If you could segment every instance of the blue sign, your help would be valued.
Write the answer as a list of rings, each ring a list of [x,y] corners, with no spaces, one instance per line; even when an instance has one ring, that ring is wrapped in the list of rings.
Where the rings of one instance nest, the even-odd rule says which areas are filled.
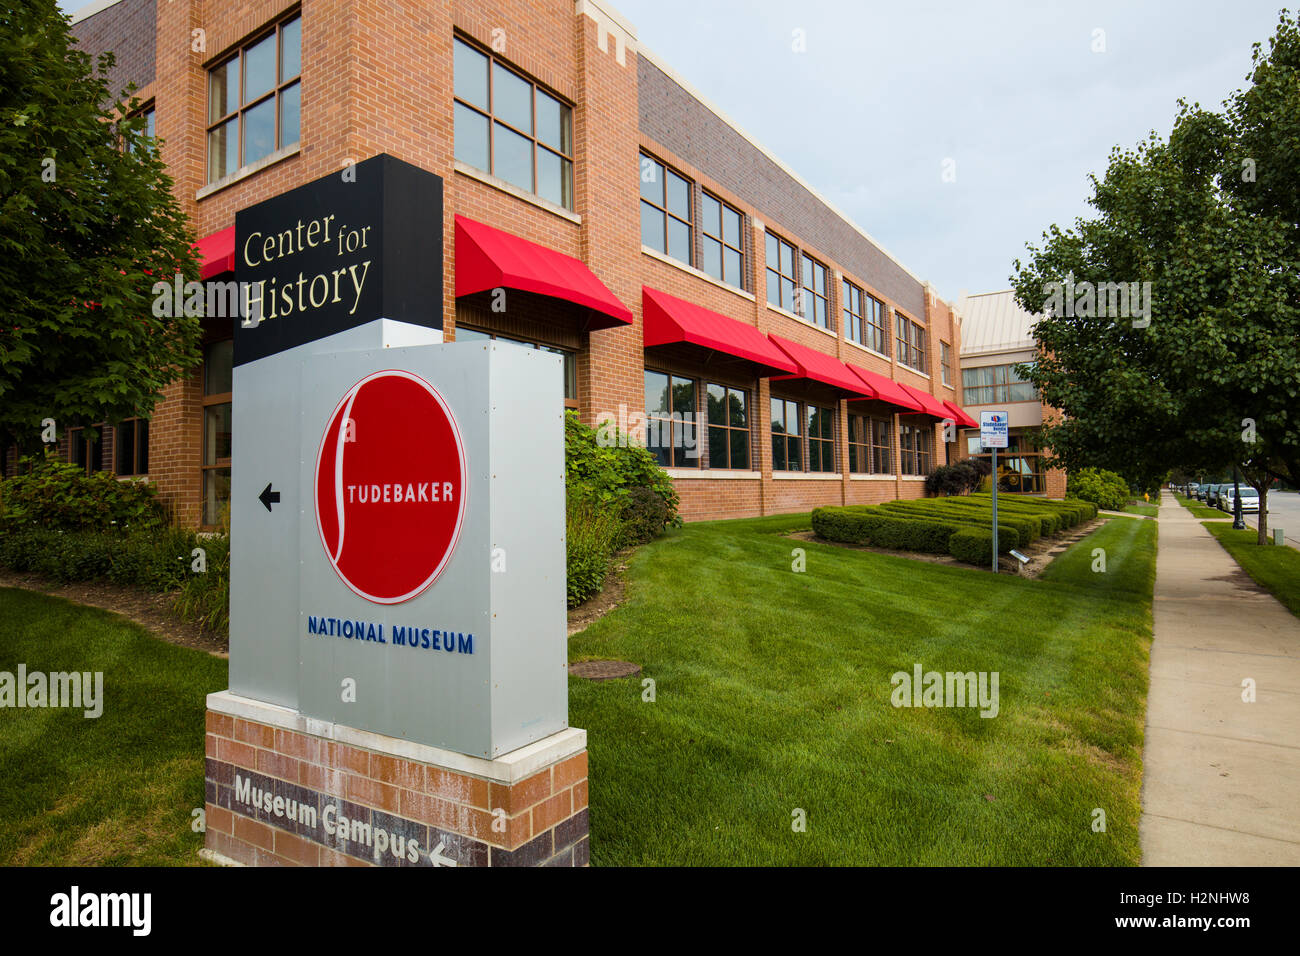
[[[982,446],[988,448],[1007,448],[1009,439],[1008,416],[1007,411],[980,411],[980,433]]]

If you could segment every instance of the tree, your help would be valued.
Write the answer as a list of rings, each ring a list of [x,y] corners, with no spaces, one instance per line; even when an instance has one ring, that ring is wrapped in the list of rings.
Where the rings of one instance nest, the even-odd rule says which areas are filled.
[[[75,47],[67,19],[52,0],[33,0],[0,8],[0,301],[0,449],[14,443],[27,450],[41,443],[42,420],[54,418],[60,433],[66,424],[108,422],[151,413],[165,386],[199,363],[199,319],[154,316],[153,283],[177,275],[197,280],[198,268],[186,222],[131,87],[113,95],[106,80],[113,56],[101,55],[96,63]]]
[[[1147,488],[1175,462],[1186,468],[1220,471],[1234,462],[1260,494],[1259,541],[1267,541],[1266,494],[1271,478],[1300,475],[1300,204],[1295,172],[1300,162],[1300,26],[1284,10],[1267,54],[1256,44],[1250,87],[1231,96],[1222,115],[1183,102],[1167,143],[1153,134],[1134,150],[1113,150],[1104,179],[1092,178],[1094,216],[1065,231],[1053,225],[1013,277],[1018,303],[1043,317],[1034,328],[1040,344],[1037,363],[1023,372],[1065,417],[1044,430],[1057,464],[1070,468],[1103,466]]]

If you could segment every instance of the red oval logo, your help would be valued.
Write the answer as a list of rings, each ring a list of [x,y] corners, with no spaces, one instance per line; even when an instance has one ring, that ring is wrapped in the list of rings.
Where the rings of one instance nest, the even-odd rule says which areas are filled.
[[[395,604],[410,600],[426,590],[444,569],[456,546],[465,512],[466,462],[459,430],[448,406],[433,386],[419,376],[400,370],[384,370],[361,379],[344,396],[331,416],[319,449],[315,475],[315,507],[321,543],[334,570],[352,591],[377,604]]]

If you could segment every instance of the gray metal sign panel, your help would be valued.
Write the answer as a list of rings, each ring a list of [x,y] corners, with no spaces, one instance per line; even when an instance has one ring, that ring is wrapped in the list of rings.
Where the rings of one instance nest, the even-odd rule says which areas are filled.
[[[567,727],[562,360],[546,352],[487,342],[348,350],[366,341],[354,331],[250,363],[236,371],[235,478],[232,482],[231,690],[321,718],[489,759]],[[431,475],[457,455],[435,444],[441,407],[458,431],[464,479],[369,484],[344,476],[343,456],[380,459],[375,475],[391,464],[396,475],[418,458]],[[431,414],[404,399],[388,407],[372,398],[362,416],[358,383],[395,380],[427,385]],[[429,515],[460,516],[450,548],[442,524],[420,524]],[[406,593],[375,593],[409,572],[422,584]],[[362,436],[352,448],[327,443],[351,428]],[[281,498],[268,509],[261,497],[269,482]],[[391,427],[399,438],[376,440],[377,430]]]

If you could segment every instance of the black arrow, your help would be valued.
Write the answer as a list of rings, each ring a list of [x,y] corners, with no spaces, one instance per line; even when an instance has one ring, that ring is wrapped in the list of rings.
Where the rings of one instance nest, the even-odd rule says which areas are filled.
[[[259,499],[263,504],[268,512],[272,512],[272,503],[279,503],[281,499],[280,493],[272,491],[272,484],[270,482],[259,496]]]

